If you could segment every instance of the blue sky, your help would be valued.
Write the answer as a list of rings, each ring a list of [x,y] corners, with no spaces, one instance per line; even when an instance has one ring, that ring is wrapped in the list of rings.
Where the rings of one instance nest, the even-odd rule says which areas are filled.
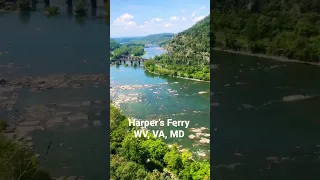
[[[111,13],[110,17],[111,31],[110,33],[112,38],[119,37],[124,37],[145,36],[150,34],[165,33],[175,33],[180,32],[190,27],[210,13],[210,0],[110,0],[110,9]]]

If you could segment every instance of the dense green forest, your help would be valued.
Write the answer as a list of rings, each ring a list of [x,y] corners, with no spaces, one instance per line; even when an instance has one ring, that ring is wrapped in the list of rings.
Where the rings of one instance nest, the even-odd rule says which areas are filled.
[[[122,45],[116,42],[115,40],[111,39],[110,42],[110,52],[111,54],[110,58],[112,59],[116,59],[121,57],[121,55],[139,56],[142,56],[144,53],[144,45],[140,44],[139,45],[130,43],[126,44],[122,44]]]
[[[190,28],[182,32],[177,34],[165,47],[167,53],[150,60],[144,63],[144,66],[150,71],[155,72],[161,74],[184,77],[192,78],[197,79],[208,81],[210,80],[210,72],[209,68],[210,60],[210,17],[208,16],[200,21]]]
[[[230,0],[216,0],[214,3],[214,9],[211,13],[212,30],[214,33],[214,44],[216,48],[254,53],[264,54],[312,62],[320,62],[320,0]]]
[[[160,139],[152,138],[149,139],[145,138],[135,138],[133,134],[134,128],[131,128],[128,124],[128,119],[122,114],[120,110],[111,104],[110,107],[110,150],[111,158],[110,165],[111,179],[114,180],[140,179],[151,180],[168,180],[176,178],[186,180],[210,180],[210,166],[209,162],[200,162],[192,160],[192,154],[187,151],[180,152],[177,146],[170,147]]]
[[[161,47],[165,46],[171,40],[174,35],[173,33],[162,33],[160,34],[154,34],[139,38],[134,39],[130,41],[129,42],[129,43],[140,44],[150,44],[157,45]]]
[[[0,121],[0,179],[3,180],[21,179],[22,180],[51,180],[49,173],[41,169],[39,162],[35,156],[29,150],[25,148],[13,141],[4,136],[3,132],[7,124],[3,121]]]

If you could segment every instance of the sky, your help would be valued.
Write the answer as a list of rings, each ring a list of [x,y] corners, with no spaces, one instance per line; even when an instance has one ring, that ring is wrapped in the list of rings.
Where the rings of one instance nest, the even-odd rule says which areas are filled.
[[[165,33],[177,33],[187,29],[203,18],[210,14],[210,0],[110,0],[110,25],[111,23],[110,32],[111,38],[122,37],[127,37],[144,36],[152,34]]]

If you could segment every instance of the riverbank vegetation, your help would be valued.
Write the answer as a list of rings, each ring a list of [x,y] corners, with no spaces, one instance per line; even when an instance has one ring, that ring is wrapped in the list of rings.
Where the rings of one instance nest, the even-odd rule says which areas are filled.
[[[140,44],[135,44],[131,43],[127,44],[122,44],[122,45],[118,43],[114,40],[111,39],[110,41],[110,45],[111,59],[117,59],[121,57],[122,55],[131,56],[140,56],[144,55],[144,45]]]
[[[210,62],[210,17],[208,16],[200,21],[190,28],[182,32],[177,34],[166,46],[167,53],[153,58],[144,63],[145,68],[148,70],[159,74],[176,76],[197,79],[206,81],[210,81],[210,70],[209,66]]]
[[[60,7],[53,6],[51,7],[46,8],[45,13],[47,16],[53,16],[59,14],[60,9],[58,8]]]
[[[79,17],[86,16],[87,13],[87,9],[85,8],[85,4],[84,0],[76,0],[74,8],[74,15]]]
[[[320,1],[316,0],[286,0],[282,1],[274,0],[232,0],[228,1],[222,0],[216,0],[214,9],[211,13],[212,30],[214,33],[214,37],[212,37],[215,41],[214,46],[217,48],[236,51],[240,51],[282,57],[290,59],[296,59],[301,61],[316,62],[320,62]]]
[[[27,149],[23,147],[17,143],[9,139],[2,133],[6,129],[6,124],[4,121],[0,121],[0,179],[3,180],[21,179],[21,180],[25,179],[32,180],[51,180],[49,173],[45,171],[40,168],[39,162],[33,154]]]
[[[153,179],[167,180],[176,178],[180,179],[197,180],[210,180],[210,165],[208,161],[200,162],[192,160],[192,154],[186,150],[181,152],[176,144],[170,147],[160,139],[153,138],[150,133],[151,139],[143,138],[135,138],[133,132],[134,128],[130,128],[128,120],[117,107],[111,104],[110,107],[110,150],[111,158],[110,165],[111,179],[115,180],[138,179],[155,180]]]

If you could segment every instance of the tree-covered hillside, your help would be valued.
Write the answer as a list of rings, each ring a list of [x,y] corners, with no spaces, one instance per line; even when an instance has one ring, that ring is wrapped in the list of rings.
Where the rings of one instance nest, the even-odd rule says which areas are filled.
[[[210,78],[209,63],[210,65],[210,17],[208,16],[200,21],[190,28],[174,36],[174,37],[165,47],[168,53],[154,58],[157,61],[150,61],[145,65],[149,71],[153,71],[157,73],[164,74],[168,74],[174,76],[178,76],[199,79],[208,81]]]
[[[139,38],[131,40],[130,43],[139,44],[152,44],[162,46],[166,45],[172,38],[175,35],[172,33],[163,33],[159,34],[154,34]]]
[[[178,146],[169,147],[165,142],[158,138],[154,138],[150,132],[150,138],[138,138],[134,137],[133,129],[140,129],[137,127],[131,127],[128,125],[129,121],[122,113],[120,110],[111,104],[110,107],[110,155],[111,160],[110,163],[110,173],[111,171],[110,179],[113,180],[166,180],[176,179],[191,180],[210,180],[210,163],[206,161],[203,162],[193,161],[191,152],[187,151],[179,151]]]
[[[291,59],[297,59],[303,61],[307,61],[320,62],[320,0],[216,0],[214,3],[215,9],[211,14],[211,18],[215,42],[215,46],[219,48],[240,51],[244,51],[252,53],[258,53],[284,57]]]
[[[121,55],[138,56],[142,56],[144,53],[144,45],[138,44],[131,44],[133,43],[127,44],[122,44],[122,45],[116,42],[115,40],[111,39],[110,42],[110,58],[113,59],[117,59],[121,57]]]

